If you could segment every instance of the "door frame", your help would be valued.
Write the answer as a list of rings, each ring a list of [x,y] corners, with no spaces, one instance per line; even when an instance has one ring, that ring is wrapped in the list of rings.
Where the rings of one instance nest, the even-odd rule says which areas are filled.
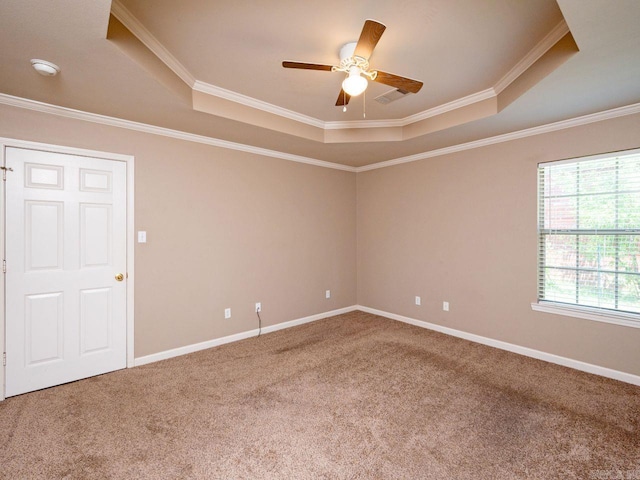
[[[127,272],[126,327],[126,360],[127,368],[132,368],[134,364],[134,254],[135,247],[134,198],[134,156],[63,146],[0,137],[0,165],[4,166],[6,161],[6,147],[13,147],[57,153],[89,157],[107,160],[126,162],[126,254]],[[6,352],[6,292],[5,283],[6,275],[0,271],[0,345],[2,352]],[[6,259],[6,195],[5,182],[0,180],[0,229],[2,233],[0,237],[0,251],[2,259]],[[5,392],[6,366],[0,365],[0,401],[5,400]],[[12,172],[7,172],[8,179]]]

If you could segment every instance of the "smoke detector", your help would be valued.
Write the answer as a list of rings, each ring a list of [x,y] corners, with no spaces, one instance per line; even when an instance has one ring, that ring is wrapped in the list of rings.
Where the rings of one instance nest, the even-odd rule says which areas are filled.
[[[40,74],[44,76],[55,76],[60,72],[60,68],[56,65],[50,62],[38,59],[31,59],[31,64],[36,71]]]

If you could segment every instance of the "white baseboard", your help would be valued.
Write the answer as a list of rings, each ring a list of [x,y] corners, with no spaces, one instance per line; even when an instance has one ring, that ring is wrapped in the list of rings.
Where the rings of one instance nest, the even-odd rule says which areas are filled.
[[[171,358],[226,344],[257,336],[259,332],[257,328],[249,331],[244,332],[195,344],[188,345],[136,358],[135,357],[134,366],[139,366]],[[262,334],[269,333],[307,323],[337,315],[354,311],[359,308],[354,305],[293,320],[262,328]]]
[[[640,376],[611,369],[556,355],[474,334],[415,319],[359,305],[355,309],[365,312],[381,316],[413,325],[489,346],[519,354],[593,374],[640,386]]]
[[[640,376],[635,375],[533,349],[439,325],[359,305],[354,305],[348,307],[321,313],[269,326],[262,329],[263,334],[269,333],[307,323],[337,315],[358,310],[388,318],[478,343],[582,371],[635,385],[640,386]],[[234,342],[253,337],[258,336],[258,328],[249,331],[156,353],[135,359],[135,366],[143,365]]]

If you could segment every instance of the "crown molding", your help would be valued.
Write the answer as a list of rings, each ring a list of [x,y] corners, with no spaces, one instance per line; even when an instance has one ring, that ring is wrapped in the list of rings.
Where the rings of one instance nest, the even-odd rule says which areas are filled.
[[[496,96],[495,88],[489,88],[484,90],[483,90],[441,105],[407,117],[404,119],[405,123],[404,126],[449,112],[453,111]]]
[[[179,77],[189,86],[192,88],[196,81],[195,77],[161,44],[127,8],[122,5],[119,0],[112,0],[111,13],[135,36],[164,63]]]
[[[640,113],[640,103],[630,105],[513,132],[408,156],[359,167],[354,167],[252,146],[141,123],[63,107],[0,93],[0,104],[95,123],[194,142],[234,150],[332,169],[358,173],[426,159],[541,134]]]
[[[327,130],[374,128],[403,127],[419,121],[434,117],[496,96],[495,90],[490,88],[447,103],[401,119],[386,120],[344,121],[331,121],[325,122],[319,119],[277,106],[242,94],[197,80],[193,86],[193,90],[224,99],[312,126]]]
[[[388,120],[350,121],[325,122],[325,130],[332,130],[358,128],[375,128],[404,127],[413,123],[437,116],[496,96],[496,94],[493,88],[484,90],[432,108],[400,119]]]
[[[435,157],[509,141],[556,131],[607,120],[619,117],[640,113],[640,103],[634,104],[605,111],[573,118],[496,136],[421,153],[409,156],[403,157],[356,168],[356,173],[373,170]]]
[[[325,121],[303,114],[239,93],[198,80],[169,52],[119,0],[113,0],[111,13],[193,90],[220,98],[262,111],[318,128],[326,130],[384,128],[399,128],[495,97],[521,75],[565,35],[570,31],[564,19],[550,32],[522,59],[492,87],[400,119],[340,121]]]
[[[357,168],[349,166],[306,157],[224,140],[142,123],[63,107],[0,93],[0,104],[6,105],[53,115],[126,129],[188,141],[238,151],[321,167],[351,172],[355,172]]]
[[[562,39],[566,34],[570,32],[569,27],[564,19],[550,32],[523,58],[493,86],[496,94],[499,94],[512,83],[538,60],[552,47]]]
[[[404,119],[389,119],[387,120],[365,120],[343,121],[328,121],[324,123],[324,130],[356,129],[373,128],[378,128],[401,127],[405,126]]]
[[[321,120],[290,110],[229,90],[197,80],[196,80],[192,88],[197,91],[263,111],[319,128],[325,128],[325,122]]]

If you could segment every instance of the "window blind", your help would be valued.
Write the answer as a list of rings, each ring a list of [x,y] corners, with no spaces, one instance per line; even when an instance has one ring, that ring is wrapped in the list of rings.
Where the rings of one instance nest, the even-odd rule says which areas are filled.
[[[538,300],[640,314],[640,152],[629,153],[615,154],[603,157],[540,164],[538,168]]]

